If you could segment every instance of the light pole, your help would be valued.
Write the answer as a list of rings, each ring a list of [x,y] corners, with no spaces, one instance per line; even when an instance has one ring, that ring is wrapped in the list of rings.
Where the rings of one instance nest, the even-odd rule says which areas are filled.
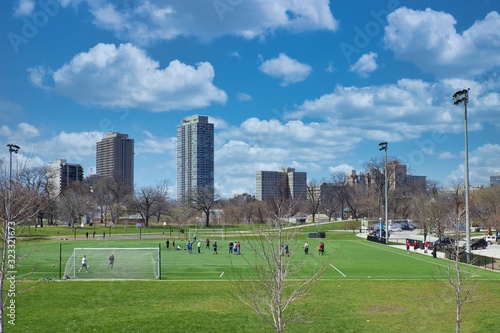
[[[14,144],[7,144],[7,147],[9,147],[10,160],[9,169],[9,184],[7,200],[7,228],[11,227],[10,226],[11,218],[11,203],[12,197],[11,199],[12,193],[12,153],[13,153],[17,154],[20,148],[20,147]]]
[[[384,165],[385,165],[384,170],[384,175],[385,195],[385,208],[384,206],[385,214],[386,238],[386,244],[388,244],[389,237],[388,222],[388,189],[387,168],[387,153],[388,143],[387,142],[383,142],[379,143],[379,151],[385,150]]]
[[[468,96],[469,88],[455,92],[453,95],[454,105],[464,104],[464,121],[465,143],[465,189],[466,221],[466,242],[467,264],[469,261],[469,254],[471,253],[470,242],[470,225],[469,202],[469,181],[468,158],[468,139],[467,116],[467,112]]]

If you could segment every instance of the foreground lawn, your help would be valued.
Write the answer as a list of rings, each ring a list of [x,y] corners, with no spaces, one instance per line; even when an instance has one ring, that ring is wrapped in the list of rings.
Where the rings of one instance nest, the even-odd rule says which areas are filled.
[[[18,291],[16,297],[16,326],[6,324],[7,332],[155,332],[162,331],[185,332],[272,332],[270,326],[261,318],[237,299],[232,281],[234,270],[251,273],[248,263],[256,259],[244,238],[234,237],[230,240],[242,242],[242,256],[230,255],[227,250],[228,240],[218,240],[219,254],[215,255],[212,250],[206,250],[203,241],[201,254],[184,251],[167,251],[163,242],[167,239],[116,239],[63,240],[57,239],[41,240],[33,239],[19,243],[18,253],[21,257],[17,265]],[[310,254],[305,256],[300,247],[306,238],[305,234],[298,240],[291,259],[293,264],[302,267],[294,278],[304,278],[320,267],[327,267],[322,278],[307,297],[294,304],[290,310],[298,310],[305,319],[288,327],[288,332],[442,332],[454,331],[454,292],[447,280],[450,262],[385,246],[357,238],[351,234],[328,234],[325,256],[318,255],[316,248],[320,240],[310,240]],[[161,246],[162,280],[124,281],[77,280],[39,282],[40,278],[58,278],[60,254],[63,268],[74,247],[155,247]],[[486,270],[464,267],[464,273],[470,277],[470,286],[477,285],[473,295],[474,301],[464,306],[463,332],[494,332],[497,328],[497,306],[500,295],[500,273]],[[116,266],[123,259],[117,257]],[[92,257],[89,261],[92,271]]]
[[[163,331],[182,332],[271,332],[270,327],[257,315],[234,298],[232,286],[228,281],[119,281],[113,282],[91,281],[43,282],[28,292],[19,295],[16,300],[16,323],[14,327],[7,324],[8,332],[159,332]],[[411,327],[411,332],[454,332],[454,308],[450,291],[444,284],[430,281],[320,281],[309,296],[295,305],[306,315],[305,322],[293,324],[288,332],[402,332]],[[476,292],[479,298],[464,309],[467,313],[463,326],[463,332],[495,332],[497,327],[497,308],[500,290],[498,281],[483,281]],[[19,288],[24,288],[33,283],[24,283]]]

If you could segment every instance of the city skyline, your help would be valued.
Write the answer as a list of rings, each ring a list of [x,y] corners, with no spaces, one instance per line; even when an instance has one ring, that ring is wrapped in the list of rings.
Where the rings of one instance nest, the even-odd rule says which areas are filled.
[[[255,194],[255,171],[290,167],[307,172],[308,180],[328,181],[331,174],[338,171],[363,170],[364,163],[383,156],[377,144],[388,141],[388,156],[402,161],[413,175],[423,175],[445,186],[464,180],[464,106],[454,106],[452,96],[457,91],[470,87],[468,109],[470,186],[489,185],[490,177],[500,172],[500,81],[500,3],[484,0],[473,2],[459,0],[451,4],[427,0],[376,2],[367,0],[351,1],[275,1],[271,7],[265,1],[189,3],[157,0],[124,2],[73,0],[17,0],[0,4],[2,54],[0,92],[0,158],[7,161],[9,154],[6,144],[13,143],[21,147],[14,160],[30,160],[30,166],[43,166],[59,158],[83,165],[85,177],[96,172],[96,143],[110,132],[126,133],[135,140],[135,184],[138,188],[168,179],[172,186],[171,197],[176,198],[176,128],[185,117],[205,114],[214,126],[214,180],[216,189],[225,199],[239,193]]]

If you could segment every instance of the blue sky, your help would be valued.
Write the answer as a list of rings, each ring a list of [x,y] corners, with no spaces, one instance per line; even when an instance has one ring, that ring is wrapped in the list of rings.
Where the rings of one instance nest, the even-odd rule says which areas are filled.
[[[470,88],[468,111],[470,185],[487,185],[490,176],[500,172],[500,4],[497,0],[449,1],[297,0],[148,0],[39,0],[1,1],[0,130],[1,158],[8,158],[7,142],[22,146],[17,158],[29,160],[31,166],[44,165],[56,159],[83,164],[86,176],[95,172],[95,144],[109,131],[125,133],[135,140],[135,182],[138,187],[148,186],[165,179],[172,183],[175,198],[176,164],[176,128],[184,118],[196,114],[209,116],[215,127],[215,183],[223,198],[238,193],[255,193],[255,171],[290,167],[307,172],[309,180],[328,180],[333,171],[363,170],[364,163],[383,156],[378,149],[378,142],[388,141],[388,155],[403,160],[414,175],[424,175],[444,186],[464,179],[464,141],[463,106],[454,106],[451,95],[458,90]]]

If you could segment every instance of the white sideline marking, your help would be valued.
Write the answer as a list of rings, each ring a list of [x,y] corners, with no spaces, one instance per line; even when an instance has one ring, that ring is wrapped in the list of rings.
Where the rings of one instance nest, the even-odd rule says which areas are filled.
[[[345,277],[347,276],[343,273],[341,271],[331,264],[329,264],[329,265],[342,275],[344,277]]]
[[[223,271],[220,276],[221,278],[224,274],[224,273]]]

